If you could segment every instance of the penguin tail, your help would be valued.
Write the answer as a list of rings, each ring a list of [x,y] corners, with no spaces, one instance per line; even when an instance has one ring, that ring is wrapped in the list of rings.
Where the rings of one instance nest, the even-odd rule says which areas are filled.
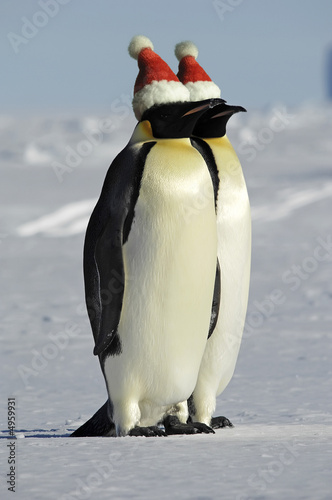
[[[91,437],[106,436],[110,437],[116,435],[115,431],[115,427],[114,423],[110,419],[108,413],[108,399],[103,406],[86,422],[72,433],[69,437]]]

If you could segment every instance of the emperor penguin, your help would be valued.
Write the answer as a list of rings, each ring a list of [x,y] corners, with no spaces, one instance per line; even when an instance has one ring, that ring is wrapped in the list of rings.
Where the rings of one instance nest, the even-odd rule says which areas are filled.
[[[187,400],[194,391],[210,328],[211,306],[215,293],[217,253],[217,233],[215,211],[215,199],[211,177],[203,157],[190,141],[196,122],[205,111],[220,101],[211,99],[192,102],[188,91],[168,66],[154,51],[150,40],[142,36],[133,37],[129,47],[129,54],[137,60],[140,70],[135,84],[133,106],[138,123],[128,144],[113,161],[107,173],[100,197],[90,219],[86,232],[84,248],[84,273],[86,302],[95,343],[94,352],[99,358],[108,393],[108,400],[92,418],[71,435],[76,436],[97,435],[120,436],[133,435],[154,436],[166,434],[156,425],[165,418],[167,433],[193,433],[193,428],[203,430],[188,423]],[[201,192],[205,194],[205,206],[195,211],[196,201]],[[203,432],[213,432],[211,428],[205,425]],[[175,411],[175,423],[171,418]]]
[[[217,254],[220,277],[220,286],[219,305],[214,302],[213,316],[217,316],[214,327],[208,339],[195,388],[188,402],[190,417],[214,428],[233,425],[226,417],[213,417],[216,405],[216,397],[222,393],[230,381],[233,375],[240,347],[247,309],[250,277],[251,245],[251,222],[249,198],[240,162],[226,134],[226,125],[229,118],[235,113],[246,110],[240,106],[229,106],[223,100],[219,105],[209,110],[197,121],[193,132],[192,143],[204,157],[212,178],[216,195],[217,247]],[[189,89],[192,102],[208,98],[220,98],[220,89],[197,62],[198,49],[191,41],[176,44],[175,54],[179,62],[178,78]]]

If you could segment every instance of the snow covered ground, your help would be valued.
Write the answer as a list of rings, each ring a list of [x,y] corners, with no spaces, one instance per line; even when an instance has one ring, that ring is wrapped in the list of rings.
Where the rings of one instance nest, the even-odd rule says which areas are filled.
[[[220,429],[216,434],[159,438],[69,438],[69,434],[105,402],[106,392],[98,361],[92,354],[93,344],[83,300],[82,257],[84,229],[111,160],[126,144],[135,123],[128,108],[124,107],[120,116],[1,116],[0,252],[3,295],[1,302],[1,412],[0,416],[1,498],[69,500],[90,498],[107,499],[260,499],[332,499],[332,385],[331,381],[332,259],[332,140],[332,107],[307,105],[291,110],[280,105],[265,111],[251,110],[230,120],[228,135],[238,152],[246,177],[252,206],[253,224],[253,254],[250,299],[245,331],[235,375],[218,402],[217,414],[226,415],[236,426],[232,429]],[[15,397],[17,438],[14,442],[16,494],[7,490],[8,457],[7,402],[8,397]]]

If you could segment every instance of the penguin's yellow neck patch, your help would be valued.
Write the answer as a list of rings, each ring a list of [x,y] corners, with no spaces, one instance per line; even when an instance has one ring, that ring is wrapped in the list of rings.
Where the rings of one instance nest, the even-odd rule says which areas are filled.
[[[233,149],[231,144],[227,136],[225,134],[223,137],[209,138],[204,138],[205,143],[206,142],[211,146],[222,146],[226,148]]]
[[[135,129],[131,138],[130,143],[133,144],[141,142],[154,141],[156,140],[153,136],[152,128],[150,122],[147,120],[138,123]]]

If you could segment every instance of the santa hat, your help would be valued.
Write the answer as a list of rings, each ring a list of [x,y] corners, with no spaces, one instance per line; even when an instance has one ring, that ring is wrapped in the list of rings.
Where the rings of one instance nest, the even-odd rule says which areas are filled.
[[[190,41],[179,42],[175,47],[175,54],[179,62],[179,70],[177,75],[179,79],[188,89],[190,93],[190,101],[198,101],[211,98],[220,98],[221,93],[220,89],[211,79],[201,66],[197,63],[196,59],[198,55],[198,50],[195,44]]]
[[[147,37],[139,35],[132,38],[128,48],[130,56],[138,61],[139,73],[136,80],[134,89],[133,108],[136,118],[140,120],[145,110],[157,104],[164,104],[174,102],[183,102],[191,100],[189,92],[186,88],[179,80],[175,74],[162,58],[153,51],[153,44]]]

